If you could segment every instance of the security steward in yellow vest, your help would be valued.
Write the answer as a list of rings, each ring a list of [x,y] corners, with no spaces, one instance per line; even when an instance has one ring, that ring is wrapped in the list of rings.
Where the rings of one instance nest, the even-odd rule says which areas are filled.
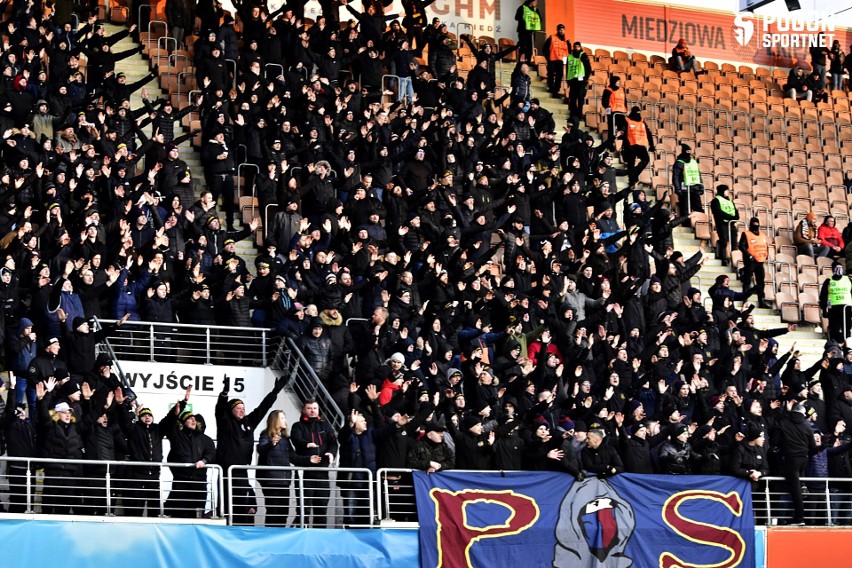
[[[843,267],[836,261],[832,266],[832,277],[824,281],[821,288],[819,301],[824,317],[828,318],[830,339],[839,343],[846,342],[846,337],[852,330],[852,279],[844,274]]]
[[[559,24],[556,29],[556,34],[548,37],[545,41],[542,48],[542,52],[547,62],[547,88],[550,93],[558,96],[562,86],[564,71],[564,59],[569,55],[569,41],[565,36],[565,28],[564,24]]]
[[[537,7],[539,0],[526,0],[518,9],[515,15],[515,19],[518,23],[517,27],[518,39],[518,50],[520,61],[531,63],[533,47],[533,36],[535,32],[542,30],[542,17]]]
[[[650,163],[650,154],[655,150],[653,135],[641,115],[641,109],[637,106],[633,106],[625,122],[625,128],[623,136],[625,140],[622,156],[627,168],[629,187],[634,188],[640,175]]]
[[[759,308],[771,308],[765,300],[765,271],[764,264],[768,257],[768,240],[766,235],[760,232],[759,218],[754,217],[750,220],[748,229],[741,236],[739,242],[739,249],[743,255],[744,264],[742,281],[744,288],[748,288],[751,284],[753,276]]]
[[[694,157],[692,148],[687,144],[681,144],[681,153],[678,157],[672,169],[672,184],[678,197],[681,215],[688,215],[692,212],[703,212],[702,200],[704,189],[701,179],[698,161]]]
[[[728,265],[728,251],[729,243],[733,243],[737,241],[737,232],[736,223],[739,219],[739,213],[730,195],[730,188],[723,184],[716,187],[716,196],[710,203],[711,212],[714,218],[715,226],[717,234],[716,253],[717,256],[722,262],[723,267]]]
[[[615,149],[614,144],[617,132],[624,129],[624,121],[627,113],[626,100],[626,92],[621,86],[621,78],[614,75],[610,77],[610,85],[604,90],[601,102],[607,117],[607,124],[612,148]]]
[[[582,118],[583,105],[585,100],[587,88],[591,75],[591,64],[587,54],[583,51],[582,44],[578,41],[573,43],[573,48],[567,57],[565,69],[569,90],[568,98],[569,112],[571,117]]]

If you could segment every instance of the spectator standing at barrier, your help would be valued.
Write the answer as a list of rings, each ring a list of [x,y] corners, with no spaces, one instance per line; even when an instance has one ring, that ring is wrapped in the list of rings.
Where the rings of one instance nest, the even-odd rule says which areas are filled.
[[[639,177],[649,164],[651,160],[651,155],[655,150],[654,137],[641,115],[641,109],[635,105],[625,120],[625,131],[626,147],[623,152],[625,162],[627,166],[628,184],[631,189],[637,185]]]
[[[283,410],[274,410],[268,415],[266,428],[262,431],[257,445],[258,465],[282,468],[289,467],[309,467],[311,463],[318,464],[321,460],[320,455],[301,456],[296,453],[290,440],[286,415]],[[286,527],[290,512],[290,491],[293,475],[291,471],[280,469],[257,471],[257,478],[263,491],[265,510],[265,526]]]
[[[734,202],[730,196],[730,188],[726,185],[719,185],[716,189],[716,195],[710,204],[711,213],[713,214],[715,227],[717,235],[716,255],[722,262],[722,266],[727,266],[729,257],[729,247],[731,243],[737,242],[737,232],[736,223],[739,219],[739,213]]]
[[[347,422],[340,432],[340,468],[368,469],[375,476],[377,469],[377,447],[375,437],[376,430],[368,424],[367,417],[356,409],[351,409]],[[340,472],[338,479],[343,501],[344,515],[344,525],[365,525],[370,523],[369,512],[368,484],[371,478],[365,472]],[[378,404],[379,393],[373,384],[365,390],[370,414],[374,423],[380,423],[380,412]],[[353,382],[349,392],[354,394],[358,386]]]
[[[88,383],[83,383],[81,389],[82,395],[81,404],[83,411],[83,428],[86,459],[100,461],[114,461],[119,458],[116,443],[121,437],[118,432],[119,428],[111,418],[115,392],[108,390],[105,397],[93,398],[94,392]],[[106,477],[108,472],[117,477],[114,465],[112,471],[107,464],[85,464],[83,469],[86,480],[82,493],[86,496],[84,514],[100,516],[105,515],[111,510],[110,502],[111,498],[107,490]]]
[[[680,73],[687,72],[695,72],[695,59],[690,50],[685,39],[681,38],[677,43],[673,49],[669,64],[669,69]]]
[[[539,0],[526,0],[518,9],[515,15],[515,19],[518,23],[517,29],[519,46],[518,51],[520,61],[531,62],[532,58],[534,33],[542,29],[542,17],[537,7]]]
[[[228,399],[230,379],[225,376],[223,390],[219,396],[216,407],[217,441],[216,463],[222,467],[226,480],[223,499],[232,517],[232,525],[253,525],[253,516],[258,511],[254,492],[248,481],[248,472],[244,469],[237,469],[229,472],[229,467],[251,465],[254,446],[254,431],[269,410],[283,388],[287,378],[284,374],[276,380],[273,388],[253,411],[247,415],[244,402],[240,398]],[[228,502],[229,488],[233,491],[231,498],[232,503]]]
[[[694,155],[693,150],[689,145],[684,143],[672,169],[672,184],[677,195],[681,215],[688,215],[693,212],[704,212],[702,201],[704,191],[699,164]]]
[[[568,54],[565,61],[565,76],[569,87],[568,98],[569,113],[570,117],[582,118],[583,114],[583,106],[586,96],[587,87],[592,75],[591,65],[588,56],[582,48],[581,42],[575,41],[572,49]]]
[[[795,526],[805,526],[802,484],[800,478],[804,473],[810,456],[816,453],[817,449],[812,430],[805,417],[806,411],[805,406],[792,400],[787,403],[787,412],[785,418],[779,423],[778,428],[781,438],[781,449],[783,461],[784,476],[793,502],[793,516],[789,524]]]
[[[581,467],[587,473],[593,473],[600,477],[608,477],[624,472],[624,467],[620,456],[615,448],[603,441],[607,434],[600,423],[594,423],[589,426],[586,439],[586,446],[580,451]]]
[[[433,473],[440,471],[444,471],[455,468],[455,454],[444,441],[444,433],[446,429],[435,422],[431,421],[422,425],[423,435],[414,445],[409,452],[407,462],[410,468]]]
[[[10,397],[7,401],[3,415],[3,430],[5,438],[7,456],[11,458],[33,458],[37,456],[36,435],[36,428],[27,411],[27,404],[22,401],[15,403]],[[33,470],[26,462],[9,461],[6,473],[9,484],[9,513],[26,513],[27,472]],[[9,394],[16,392],[16,378],[12,375],[9,381]],[[0,394],[6,389],[0,385]]]
[[[741,235],[738,248],[743,254],[744,265],[742,279],[744,288],[751,287],[753,277],[755,285],[759,308],[769,308],[770,306],[765,300],[765,263],[768,257],[768,243],[767,236],[760,232],[760,223],[758,217],[754,217],[750,220],[748,229]]]
[[[184,411],[189,397],[184,397],[172,409],[174,416],[167,419],[165,431],[171,447],[167,460],[174,463],[187,463],[191,465],[182,467],[170,466],[173,479],[172,487],[165,505],[166,512],[170,517],[185,518],[196,518],[203,515],[208,498],[207,489],[207,474],[206,465],[215,462],[216,450],[213,440],[202,431],[194,414],[190,411]]]
[[[291,437],[297,455],[307,457],[316,456],[320,458],[319,463],[311,459],[310,469],[305,473],[303,521],[307,524],[312,515],[313,521],[310,526],[316,528],[324,527],[327,523],[328,503],[330,496],[329,474],[325,470],[333,464],[339,447],[337,437],[333,427],[321,417],[318,403],[311,399],[304,404],[300,421],[292,426]]]
[[[116,418],[126,437],[130,461],[151,463],[149,465],[136,465],[127,467],[129,481],[123,505],[125,513],[129,516],[144,516],[147,506],[147,516],[159,516],[161,511],[160,486],[160,464],[163,460],[163,448],[162,441],[171,427],[177,423],[177,415],[171,410],[159,423],[155,424],[153,413],[149,407],[140,407],[137,414],[121,387],[115,391],[115,401],[118,407],[115,412]],[[187,387],[184,400],[188,400],[193,387]]]
[[[547,89],[553,95],[559,95],[562,85],[565,62],[569,52],[569,40],[565,36],[565,27],[563,23],[556,26],[556,33],[548,37],[545,41],[542,47],[542,52],[547,62]]]
[[[79,380],[86,374],[94,368],[96,360],[96,346],[105,339],[112,335],[130,318],[130,313],[125,313],[119,321],[111,324],[104,324],[99,331],[92,332],[90,321],[81,316],[75,317],[70,330],[64,325],[61,328],[63,344],[65,348],[65,358],[69,373],[75,380]],[[68,317],[60,307],[58,314],[59,320],[64,324]]]
[[[843,266],[836,262],[832,266],[832,276],[824,281],[821,286],[819,300],[822,313],[828,320],[829,337],[838,343],[845,344],[849,333],[852,328],[852,291],[852,279],[844,273]]]
[[[53,392],[57,384],[57,380],[52,377],[36,385],[36,393],[39,409],[39,431],[38,435],[40,454],[47,458],[63,460],[80,460],[84,458],[84,445],[83,428],[72,414],[72,410],[68,403],[63,401],[50,407],[54,398]],[[44,464],[45,477],[42,494],[42,512],[48,514],[69,514],[73,511],[78,514],[83,513],[80,487],[83,483],[82,476],[82,464],[76,463],[49,462]]]

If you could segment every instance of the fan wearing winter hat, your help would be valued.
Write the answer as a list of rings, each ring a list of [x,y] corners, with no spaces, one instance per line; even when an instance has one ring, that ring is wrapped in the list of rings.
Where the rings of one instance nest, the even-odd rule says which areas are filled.
[[[738,435],[741,440],[734,449],[731,456],[730,467],[731,475],[750,480],[754,488],[760,479],[769,473],[769,465],[765,448],[765,432],[755,424],[749,424],[744,435]]]
[[[777,430],[780,434],[781,441],[780,445],[784,466],[784,475],[793,503],[793,516],[790,524],[800,526],[804,525],[804,507],[800,477],[804,475],[809,458],[817,452],[817,448],[809,421],[806,418],[806,408],[801,404],[791,400],[786,403],[787,411],[785,418],[778,423]]]
[[[492,430],[485,434],[481,417],[477,414],[469,413],[463,416],[459,423],[458,429],[452,426],[452,421],[447,421],[455,444],[456,452],[456,467],[460,469],[467,469],[480,471],[493,469],[493,457],[494,451],[493,446],[496,439],[496,433]]]

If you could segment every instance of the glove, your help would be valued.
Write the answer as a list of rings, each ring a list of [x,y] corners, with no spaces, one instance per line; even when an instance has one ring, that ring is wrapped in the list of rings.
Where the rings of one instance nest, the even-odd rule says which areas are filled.
[[[277,378],[274,384],[274,392],[278,393],[285,387],[288,381],[287,375],[282,375]]]
[[[225,394],[229,393],[230,387],[230,378],[226,375],[224,379],[223,389],[222,393]]]

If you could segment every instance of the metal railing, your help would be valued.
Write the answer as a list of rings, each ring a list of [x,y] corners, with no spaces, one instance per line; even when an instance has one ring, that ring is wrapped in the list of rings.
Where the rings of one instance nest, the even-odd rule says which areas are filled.
[[[204,479],[186,480],[174,480],[173,473],[196,468],[195,464],[170,462],[161,463],[105,460],[78,460],[12,457],[1,457],[0,463],[5,463],[9,505],[8,509],[11,514],[45,514],[143,517],[147,508],[148,517],[204,518],[223,519],[219,497],[223,489],[222,467],[212,464],[205,465]]]
[[[204,479],[186,481],[173,479],[174,472],[194,468],[196,464],[2,457],[0,463],[5,465],[7,483],[0,485],[0,494],[10,510],[0,517],[18,518],[22,515],[82,515],[108,517],[143,517],[147,506],[147,516],[182,519],[210,519],[236,525],[296,526],[306,528],[372,527],[387,520],[401,526],[417,527],[417,509],[411,469],[380,469],[374,474],[367,468],[231,466],[226,479],[219,465],[206,465]],[[807,526],[852,525],[852,478],[802,477],[804,520]],[[793,516],[793,506],[786,479],[779,477],[764,477],[752,489],[753,512],[757,526],[789,525]]]
[[[228,469],[226,488],[228,522],[232,525],[288,526],[310,528],[374,527],[376,523],[375,479],[371,470],[363,468],[319,468],[252,466],[233,466]],[[255,508],[256,516],[250,513],[251,508]]]
[[[192,324],[128,321],[105,341],[115,358],[131,360],[173,363],[234,365],[238,364],[267,367],[272,353],[273,345],[272,336],[273,330],[265,328],[196,325]],[[101,323],[111,323],[116,320],[101,320]]]
[[[852,525],[852,478],[824,478],[802,477],[801,481],[804,488],[804,521],[810,526]],[[414,487],[411,473],[413,469],[379,469],[376,474],[378,503],[378,513],[380,521],[393,521],[399,523],[416,523],[417,518]],[[793,514],[792,501],[785,479],[780,477],[764,477],[752,491],[753,511],[756,526],[770,526],[789,524]]]
[[[417,513],[412,473],[413,469],[391,469],[383,468],[378,470],[376,476],[378,484],[378,512],[380,521],[389,521],[417,523]]]
[[[278,348],[269,366],[274,370],[288,377],[286,384],[288,389],[294,393],[302,402],[309,400],[316,400],[322,416],[338,430],[343,426],[345,419],[343,412],[318,377],[311,366],[295,343],[290,337],[280,341]]]
[[[804,509],[804,520],[807,525],[821,526],[852,525],[852,478],[838,478],[802,477]],[[787,483],[783,477],[764,477],[758,483],[758,488],[752,491],[755,524],[772,526],[788,524],[793,516],[793,506]]]

